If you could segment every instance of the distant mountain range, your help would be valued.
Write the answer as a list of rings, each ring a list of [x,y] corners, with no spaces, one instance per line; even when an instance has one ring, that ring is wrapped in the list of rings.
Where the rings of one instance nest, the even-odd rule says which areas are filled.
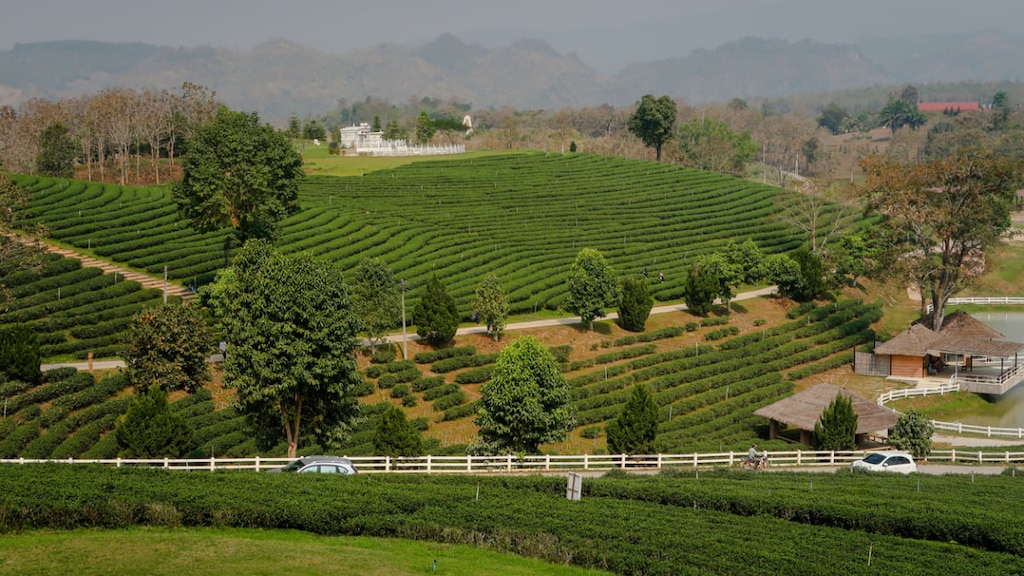
[[[540,40],[521,40],[503,48],[487,49],[446,34],[416,49],[384,44],[340,55],[326,54],[287,40],[270,40],[246,52],[209,47],[171,48],[136,43],[120,44],[85,41],[64,41],[21,44],[0,53],[0,104],[16,104],[35,97],[55,99],[117,87],[177,90],[185,80],[215,89],[217,97],[237,109],[258,111],[266,120],[282,120],[290,114],[317,115],[334,108],[340,98],[350,102],[373,96],[403,103],[412,97],[458,98],[480,108],[552,109],[607,104],[628,105],[647,93],[684,98],[693,103],[783,96],[879,85],[1024,79],[1024,36],[994,29],[972,33],[872,39],[853,44],[745,38],[708,50],[697,50],[685,56],[632,64],[612,75],[599,73],[574,55],[561,54]]]

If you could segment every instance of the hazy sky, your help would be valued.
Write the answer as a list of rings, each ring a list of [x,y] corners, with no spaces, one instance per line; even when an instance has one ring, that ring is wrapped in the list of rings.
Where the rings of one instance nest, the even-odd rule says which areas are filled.
[[[15,43],[75,39],[121,42],[135,41],[168,46],[208,45],[245,50],[271,38],[287,38],[319,50],[337,54],[383,42],[417,46],[447,31],[466,41],[490,47],[504,46],[521,37],[541,38],[563,53],[573,52],[590,65],[611,72],[632,61],[684,56],[698,47],[710,48],[747,36],[796,40],[807,38],[831,42],[851,42],[865,37],[969,31],[995,27],[1016,33],[1024,19],[1024,2],[1017,0],[827,0],[359,0],[0,0],[0,49],[10,49]]]

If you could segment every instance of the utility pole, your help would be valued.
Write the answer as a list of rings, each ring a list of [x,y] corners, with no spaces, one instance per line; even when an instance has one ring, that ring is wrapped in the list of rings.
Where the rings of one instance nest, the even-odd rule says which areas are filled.
[[[402,332],[403,354],[403,359],[408,359],[406,329],[406,320],[405,297],[405,279],[401,279],[401,296],[402,318]]]

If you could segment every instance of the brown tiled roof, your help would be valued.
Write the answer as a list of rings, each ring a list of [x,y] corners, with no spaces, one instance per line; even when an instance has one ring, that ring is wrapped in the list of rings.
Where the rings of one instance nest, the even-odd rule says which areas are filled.
[[[979,102],[918,102],[918,109],[922,112],[942,112],[947,111],[958,112],[977,112],[981,110]]]
[[[857,434],[886,430],[895,426],[898,417],[896,413],[877,405],[876,403],[831,384],[820,384],[809,389],[782,400],[756,410],[754,414],[806,430],[813,431],[815,423],[819,420],[822,412],[836,397],[841,392],[851,399],[854,412],[858,415]]]

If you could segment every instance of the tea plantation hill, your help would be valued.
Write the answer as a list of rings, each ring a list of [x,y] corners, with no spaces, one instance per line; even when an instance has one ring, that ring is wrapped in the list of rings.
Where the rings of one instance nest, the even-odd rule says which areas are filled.
[[[666,283],[652,285],[656,300],[679,299],[687,265],[698,255],[719,250],[732,240],[754,239],[767,254],[797,248],[805,238],[778,217],[792,193],[727,176],[644,161],[580,154],[518,153],[439,161],[421,161],[356,177],[310,176],[300,188],[301,211],[282,222],[278,243],[284,251],[305,251],[334,260],[351,271],[364,256],[380,256],[409,287],[406,304],[413,309],[422,286],[435,272],[456,300],[465,319],[469,317],[473,289],[488,271],[497,274],[509,295],[513,313],[556,308],[564,297],[568,268],[582,247],[600,249],[620,274],[639,274],[644,268],[665,274]],[[21,177],[17,181],[33,190],[30,222],[44,222],[57,241],[135,269],[161,275],[166,264],[171,278],[182,284],[208,282],[223,263],[222,233],[198,234],[179,218],[167,188],[134,188],[87,182]]]
[[[304,210],[285,223],[283,246],[353,259],[369,253],[406,263],[406,272],[461,274],[468,288],[499,258],[515,262],[517,251],[532,254],[542,274],[519,280],[519,289],[527,295],[563,273],[577,250],[563,228],[604,247],[621,266],[637,257],[637,267],[668,271],[670,282],[655,285],[664,297],[678,288],[671,280],[695,253],[715,249],[736,236],[718,214],[723,213],[766,246],[785,247],[798,240],[773,219],[777,212],[771,196],[781,192],[730,178],[648,163],[599,157],[523,154],[442,163],[425,162],[360,178],[311,178],[303,192]],[[742,449],[757,432],[753,411],[790,393],[794,381],[850,362],[852,347],[874,338],[870,326],[881,314],[876,306],[850,300],[817,308],[799,307],[786,318],[766,324],[679,315],[638,336],[614,330],[615,337],[573,348],[568,335],[551,344],[573,386],[579,424],[570,443],[549,449],[580,451],[580,437],[619,414],[634,384],[647,383],[661,409],[659,451]],[[54,236],[89,251],[162,270],[162,261],[197,276],[216,266],[222,257],[217,235],[197,235],[179,221],[164,191],[24,178],[35,191],[34,214],[52,227]],[[496,349],[476,350],[490,341],[462,339],[453,347],[434,351],[422,350],[406,361],[380,354],[373,365],[361,359],[365,380],[358,390],[366,415],[341,451],[354,455],[373,454],[373,429],[384,406],[402,404],[429,440],[431,453],[460,452],[475,432],[471,423],[480,384],[489,379]],[[56,458],[113,457],[112,423],[128,407],[127,384],[119,374],[94,383],[92,375],[57,369],[39,387],[11,381],[0,385],[10,416],[0,423],[0,457]],[[27,323],[43,335],[49,353],[61,346],[108,346],[112,351],[125,321],[148,299],[128,293],[104,296],[71,260],[54,259],[39,278],[19,277],[19,298],[2,319]],[[245,431],[244,419],[229,407],[230,394],[215,388],[173,402],[197,429],[195,455],[253,455],[257,450]],[[602,449],[605,438],[587,435],[587,449]],[[563,280],[559,280],[544,305],[554,306]],[[542,258],[547,245],[564,263]],[[477,192],[485,175],[490,176],[491,191]],[[466,232],[451,222],[453,213],[466,222]],[[618,172],[630,173],[638,183],[619,181]],[[509,226],[537,230],[536,236],[510,230]],[[91,320],[88,334],[72,322]],[[519,268],[509,267],[508,278],[516,278]],[[679,240],[695,236],[705,242]],[[641,224],[623,227],[620,220]],[[420,258],[438,267],[421,266]]]

